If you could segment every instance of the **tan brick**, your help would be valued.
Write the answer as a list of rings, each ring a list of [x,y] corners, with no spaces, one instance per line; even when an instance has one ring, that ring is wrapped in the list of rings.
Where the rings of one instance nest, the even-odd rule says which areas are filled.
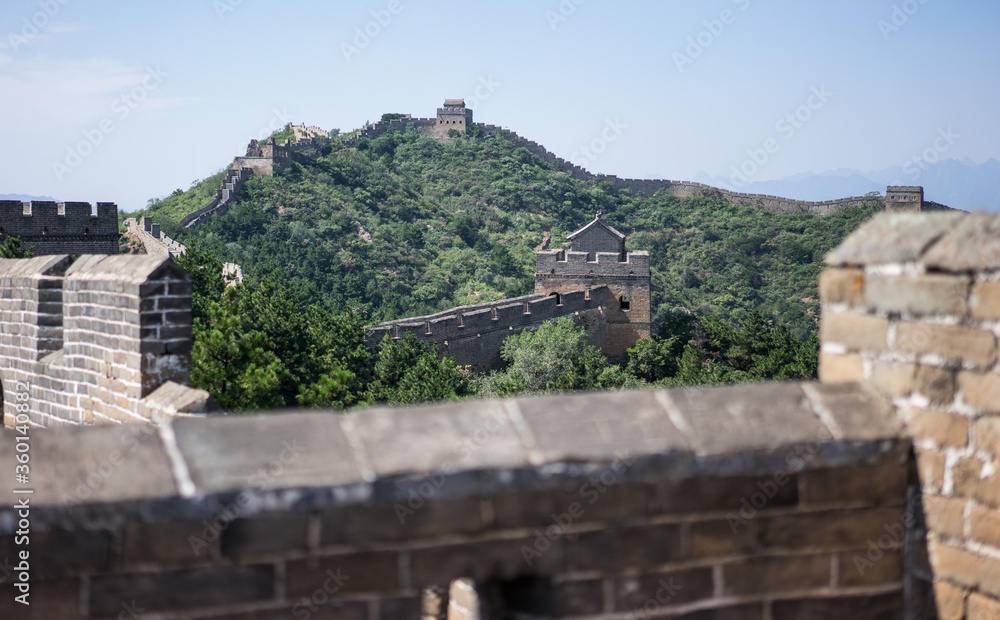
[[[932,551],[933,564],[936,576],[953,581],[968,588],[978,589],[993,596],[1000,596],[1000,560],[983,556],[945,544],[938,543]]]
[[[860,305],[862,301],[862,290],[864,283],[864,275],[862,270],[856,268],[838,269],[828,268],[819,277],[819,289],[822,302],[828,304],[848,304],[852,306]]]
[[[859,354],[837,355],[821,352],[819,362],[819,377],[821,382],[825,384],[852,383],[864,381],[863,360]]]
[[[940,492],[943,486],[944,474],[946,461],[943,454],[934,450],[924,450],[918,449],[916,452],[919,478],[923,489],[934,492]]]
[[[1000,510],[994,509],[988,509],[980,505],[974,503],[971,510],[970,519],[970,537],[975,540],[1000,548]]]
[[[901,352],[918,355],[932,354],[939,355],[954,361],[968,361],[982,368],[990,368],[995,364],[997,357],[997,347],[996,338],[992,332],[955,325],[939,325],[910,321],[900,322],[897,328],[894,349]]]
[[[921,365],[917,367],[914,389],[929,399],[932,404],[939,405],[947,405],[953,401],[956,389],[955,372],[948,369]]]
[[[961,415],[931,411],[915,408],[907,408],[906,415],[909,429],[915,439],[928,439],[941,446],[956,447],[965,447],[968,443],[970,424],[970,419]]]
[[[865,351],[876,352],[882,352],[887,350],[888,321],[882,318],[851,312],[828,312],[823,315],[821,322],[821,343],[841,343],[851,352]]]
[[[963,539],[964,512],[967,501],[962,498],[944,497],[932,495],[923,495],[923,505],[929,530],[939,536],[959,540]]]
[[[988,453],[993,455],[1000,461],[1000,416],[989,416],[977,420],[974,427],[974,440],[976,450]]]
[[[968,600],[968,611],[967,620],[995,620],[1000,619],[1000,601],[998,598],[988,597],[978,593],[972,593]]]
[[[889,312],[922,315],[938,315],[943,314],[965,316],[968,310],[967,304],[970,281],[968,277],[937,274],[927,274],[912,276],[893,276],[878,274],[869,274],[864,283],[863,294],[864,302],[868,307]]]
[[[934,595],[937,606],[939,620],[963,620],[965,617],[965,597],[967,593],[965,589],[956,586],[946,581],[937,581],[934,585]]]
[[[979,459],[968,457],[960,459],[953,468],[954,490],[955,495],[962,497],[975,499],[991,507],[1000,507],[1000,475],[995,472],[990,476],[981,477],[983,470],[983,463]]]
[[[908,396],[913,390],[916,373],[916,365],[911,363],[888,362],[876,361],[873,366],[873,373],[870,381],[877,389],[893,398]]]
[[[973,318],[985,320],[1000,320],[1000,282],[981,282],[974,285],[970,302],[970,313]]]
[[[964,401],[982,412],[1000,413],[1000,375],[993,373],[984,374],[965,371],[961,371],[958,376],[958,388],[964,393]]]

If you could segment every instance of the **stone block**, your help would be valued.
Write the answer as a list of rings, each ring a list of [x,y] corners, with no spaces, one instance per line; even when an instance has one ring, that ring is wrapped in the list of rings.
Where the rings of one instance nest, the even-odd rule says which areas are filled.
[[[11,583],[0,582],[0,617],[7,619],[42,620],[62,620],[79,617],[81,585],[79,579],[69,579],[53,581],[38,581],[33,573],[29,598],[30,606],[27,607],[16,601],[15,597],[23,594]],[[16,564],[13,559],[9,559],[12,565]]]
[[[617,578],[615,585],[615,599],[614,610],[621,612],[630,612],[638,609],[642,610],[650,599],[666,605],[680,605],[713,598],[714,591],[712,568],[693,568],[685,570],[637,575]],[[656,599],[659,591],[661,599]],[[664,598],[667,602],[663,603]]]
[[[871,389],[864,385],[840,384],[827,385],[829,384],[802,384],[811,399],[815,399],[815,407],[819,407],[828,412],[838,429],[838,440],[860,442],[883,439],[900,441],[902,430],[893,409]],[[818,440],[828,439],[829,434],[818,434],[808,447],[815,447]]]
[[[821,350],[819,360],[819,380],[825,384],[854,383],[864,381],[864,363],[862,357],[857,354],[831,354]]]
[[[971,506],[970,523],[970,538],[996,548],[1000,548],[1000,509],[996,508],[990,509],[975,503]]]
[[[293,552],[304,552],[307,546],[306,535],[310,515],[304,512],[294,513],[259,515],[248,518],[239,518],[233,521],[221,533],[221,552],[223,556],[241,559],[251,556],[282,554]]]
[[[923,505],[929,530],[942,537],[961,541],[964,537],[963,531],[964,525],[964,512],[967,501],[962,498],[947,497],[924,494],[923,499]]]
[[[979,373],[961,370],[958,374],[958,388],[963,394],[964,401],[981,412],[988,413],[1000,413],[1000,374],[994,373]]]
[[[914,262],[920,258],[926,248],[939,239],[962,219],[963,214],[953,213],[894,213],[878,215],[847,237],[841,245],[827,256],[826,263],[831,266],[894,264]]]
[[[729,563],[723,565],[723,593],[727,596],[773,595],[778,593],[828,587],[830,583],[831,559],[829,554],[813,554],[809,555],[773,557],[756,557]]]
[[[619,455],[659,452],[690,451],[690,447],[683,435],[674,425],[653,392],[633,392],[629,393],[599,393],[563,398],[533,398],[517,400],[517,404],[532,434],[538,451],[545,461],[598,460],[614,461]]]
[[[958,273],[991,271],[1000,268],[1000,218],[993,214],[981,213],[964,214],[961,220],[942,230],[947,233],[926,252],[922,262],[930,269]]]
[[[887,337],[889,324],[887,319],[853,312],[825,312],[822,317],[820,327],[820,339],[823,344],[834,343],[844,345],[849,352],[883,352],[888,350]]]
[[[528,465],[527,454],[517,433],[499,402],[482,402],[472,409],[467,403],[440,405],[423,408],[418,413],[400,409],[375,409],[343,418],[342,423],[359,437],[364,446],[372,467],[378,477],[422,473],[451,468],[464,470],[470,469],[509,468]],[[414,442],[413,437],[433,437],[434,441]]]
[[[973,593],[969,596],[968,603],[968,620],[994,620],[1000,617],[1000,596],[989,597],[979,593]]]
[[[870,308],[889,313],[904,313],[914,315],[949,315],[963,317],[968,313],[968,302],[970,283],[969,277],[938,274],[926,274],[911,276],[893,276],[875,273],[868,275],[865,280],[863,294],[865,305]]]
[[[91,577],[90,612],[92,616],[117,616],[121,611],[122,602],[132,602],[133,606],[151,613],[159,611],[177,611],[202,607],[230,604],[234,601],[245,603],[270,600],[274,598],[274,566],[243,567],[227,566],[170,572],[109,575]]]
[[[756,548],[758,535],[756,519],[744,519],[737,514],[724,520],[695,521],[689,525],[689,534],[690,556],[695,559],[739,555],[747,554]]]
[[[828,268],[822,272],[819,279],[819,288],[821,300],[825,304],[846,304],[850,306],[859,306],[862,301],[862,292],[865,280],[863,270],[855,268],[843,269]]]
[[[288,599],[293,600],[300,597],[312,597],[314,593],[324,592],[333,597],[364,592],[389,594],[401,590],[399,558],[396,552],[364,552],[299,560],[288,562],[287,567]]]
[[[876,555],[868,548],[841,552],[838,557],[839,567],[839,574],[838,587],[872,587],[895,583],[901,583],[903,578],[903,561],[902,552],[895,550],[880,550],[882,555]]]
[[[588,482],[583,485],[548,491],[521,493],[500,493],[493,496],[493,508],[497,526],[501,528],[512,528],[553,525],[557,517],[565,520],[565,515],[569,515],[573,523],[600,521],[619,521],[647,515],[656,488],[650,484],[612,484],[608,486]]]
[[[876,540],[889,532],[901,532],[904,519],[904,506],[884,508],[836,510],[817,513],[793,514],[759,519],[760,543],[765,547],[791,550],[809,548],[865,548],[870,540]],[[892,542],[901,546],[903,539],[901,534]]]
[[[571,570],[584,571],[590,570],[619,573],[630,568],[640,569],[678,561],[682,558],[680,525],[670,524],[605,529],[577,534],[571,548]]]
[[[954,371],[944,368],[921,365],[917,367],[914,387],[917,392],[927,397],[932,405],[948,405],[953,401],[956,389],[956,380]]]
[[[659,482],[655,501],[650,507],[651,514],[669,514],[737,511],[741,509],[770,510],[796,506],[799,500],[797,476],[784,471],[779,471],[772,474],[759,477],[747,476],[702,476],[677,480],[667,480]]]
[[[902,587],[899,591],[882,594],[851,596],[838,595],[828,598],[816,598],[780,600],[773,603],[771,620],[839,620],[851,618],[859,619],[891,619],[902,618],[904,601]]]
[[[293,414],[262,417],[236,417],[197,419],[175,419],[172,423],[180,450],[186,461],[195,485],[204,493],[239,490],[329,486],[362,482],[362,473],[350,455],[354,452],[340,426],[339,416],[330,414]]]
[[[905,412],[909,429],[915,439],[928,439],[940,446],[960,448],[966,446],[969,440],[970,418],[957,414],[932,411],[909,407]]]
[[[972,293],[970,300],[970,313],[973,319],[992,321],[1000,320],[1000,281],[994,281],[992,282],[981,282],[977,283],[973,286]]]
[[[583,615],[596,615],[602,613],[604,609],[603,582],[599,580],[576,581],[562,582],[555,586],[556,612],[559,617],[565,617]]]
[[[896,506],[905,504],[907,480],[907,465],[900,463],[872,467],[843,467],[801,472],[800,477],[804,478],[804,493],[801,500],[802,505],[816,505],[846,503],[857,504],[861,503],[871,506]]]
[[[469,577],[481,582],[531,576],[554,576],[565,572],[567,567],[567,535],[557,535],[550,537],[539,531],[529,537],[488,540],[448,545],[444,544],[412,551],[410,565],[413,585],[417,587],[439,586],[461,577]]]
[[[411,497],[392,504],[362,505],[346,506],[328,509],[321,514],[321,545],[325,546],[364,542],[406,539],[474,533],[481,530],[489,524],[484,523],[480,498],[438,499],[433,498],[436,487],[431,483],[424,489],[419,488]]]
[[[665,393],[685,418],[694,435],[692,439],[696,451],[701,455],[748,453],[756,450],[771,451],[784,446],[808,442],[829,433],[812,411],[810,403],[800,386],[793,384],[760,384],[725,388],[677,390]]]
[[[997,357],[996,338],[992,332],[955,325],[940,325],[908,321],[898,324],[894,350],[904,353],[916,355],[935,355],[943,357],[952,362],[960,362],[967,361],[981,368],[990,368],[995,364]]]
[[[125,527],[122,536],[122,560],[125,565],[155,565],[163,567],[183,567],[210,563],[219,557],[219,538],[216,530],[202,522],[188,521],[178,521],[147,524],[132,524]]]
[[[85,532],[60,531],[46,532],[30,532],[30,549],[31,579],[54,579],[109,570],[113,564],[112,537],[109,531]],[[15,544],[15,536],[2,536],[0,540],[0,568],[4,567],[3,559],[8,559],[13,563],[23,546]]]
[[[932,560],[936,578],[945,579],[967,588],[978,590],[995,597],[1000,597],[1000,560],[984,556],[943,543],[938,543],[931,550]]]
[[[1000,461],[1000,416],[987,416],[977,420],[974,427],[975,450],[994,455],[995,462]]]
[[[984,463],[978,459],[973,457],[963,457],[953,466],[954,494],[960,497],[973,499],[992,507],[1000,507],[1000,473],[993,468],[989,470],[990,474],[984,476]]]
[[[878,360],[873,363],[871,382],[877,389],[892,398],[909,396],[913,389],[916,375],[916,365],[911,363],[895,362]]]
[[[957,587],[946,581],[939,580],[934,583],[933,589],[935,602],[936,601],[939,620],[965,620],[965,598],[967,593],[965,589]],[[975,618],[970,618],[970,620],[975,620]]]

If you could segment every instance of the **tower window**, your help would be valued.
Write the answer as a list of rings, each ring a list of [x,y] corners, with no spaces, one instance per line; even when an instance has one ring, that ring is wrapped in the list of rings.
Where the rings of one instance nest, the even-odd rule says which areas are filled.
[[[557,306],[561,306],[562,305],[561,294],[559,293],[553,293],[549,296],[551,296],[555,297],[555,301]]]
[[[630,306],[631,304],[629,296],[621,296],[619,299],[620,309],[625,312],[630,311]]]

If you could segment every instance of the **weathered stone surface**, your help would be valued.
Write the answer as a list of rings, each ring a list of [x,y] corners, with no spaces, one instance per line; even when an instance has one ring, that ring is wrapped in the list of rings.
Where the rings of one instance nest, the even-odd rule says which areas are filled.
[[[559,399],[541,398],[517,400],[517,403],[532,434],[538,451],[545,461],[580,460],[613,460],[622,455],[635,455],[652,452],[687,451],[691,448],[683,435],[675,426],[653,392],[601,393]]]
[[[879,439],[893,439],[898,437],[902,429],[890,406],[865,386],[848,384],[827,385],[823,384],[805,384],[806,391],[816,400],[815,405],[828,412],[838,429],[838,439],[857,441],[869,441]]]
[[[996,618],[1000,618],[1000,596],[989,597],[979,593],[973,593],[969,596],[968,603],[968,616],[969,620],[977,620],[981,619],[992,620]]]
[[[344,418],[343,423],[356,433],[362,443],[375,474],[380,477],[454,469],[508,468],[528,465],[527,454],[519,435],[498,401],[476,401],[468,403],[431,406],[415,411],[396,409],[383,409],[371,410]]]
[[[864,380],[864,360],[859,354],[832,354],[821,350],[819,360],[819,367],[818,372],[820,381],[825,384],[850,383],[860,382]]]
[[[672,606],[712,598],[714,590],[712,572],[711,568],[693,568],[687,570],[639,575],[619,578],[615,585],[615,610],[621,612],[643,609],[648,600],[655,597],[655,593],[666,585],[674,590],[669,602]],[[668,596],[669,591],[660,596]]]
[[[823,587],[830,584],[831,559],[826,553],[813,555],[784,557],[762,557],[739,561],[723,565],[724,593],[729,596],[754,595]]]
[[[342,595],[360,592],[392,592],[400,589],[400,571],[398,554],[393,552],[364,552],[301,560],[290,562],[287,567],[288,597],[293,600],[300,597],[311,597],[317,591]]]
[[[122,610],[122,603],[127,602],[148,612],[189,609],[229,603],[239,601],[244,603],[267,600],[274,596],[274,578],[272,566],[256,567],[216,567],[165,573],[115,575],[98,576],[91,579],[90,612],[93,616],[117,616]]]
[[[880,352],[888,350],[887,337],[889,324],[886,319],[853,312],[825,312],[822,318],[820,326],[820,338],[822,343],[837,343],[845,346],[849,352]]]
[[[934,585],[934,598],[937,604],[937,608],[939,616],[939,620],[963,620],[965,617],[965,601],[966,591],[946,581],[937,581]]]
[[[819,290],[822,301],[826,304],[846,304],[850,306],[860,305],[862,301],[862,292],[865,280],[863,270],[855,268],[848,269],[826,269],[819,277]]]
[[[932,532],[941,537],[961,540],[965,537],[963,532],[965,507],[967,502],[963,498],[946,497],[934,495],[923,495],[923,505],[928,526]]]
[[[915,262],[932,243],[942,237],[963,218],[963,214],[953,213],[887,213],[877,216],[847,237],[841,245],[827,256],[826,263],[830,266],[863,266]]]
[[[916,439],[928,439],[940,446],[960,448],[967,445],[969,440],[970,418],[957,414],[931,411],[915,408],[908,408],[905,413],[908,422],[908,426]]]
[[[970,537],[975,540],[992,546],[996,548],[1000,548],[1000,510],[994,509],[988,509],[985,507],[974,503],[971,508],[970,515]]]
[[[993,281],[991,282],[981,282],[974,285],[970,301],[971,316],[976,319],[993,321],[1000,320],[1000,281]]]
[[[879,360],[873,363],[871,382],[875,388],[892,398],[908,396],[912,392],[916,375],[916,365],[911,363],[897,362],[890,362]]]
[[[870,560],[867,555],[870,551],[867,548],[841,552],[838,557],[839,565],[839,575],[838,586],[846,587],[883,586],[888,584],[901,582],[903,577],[903,564],[902,553],[897,550],[883,550],[882,556],[875,562],[868,564]]]
[[[680,526],[676,524],[667,525],[612,528],[578,534],[574,545],[572,561],[576,570],[584,571],[593,570],[607,570],[617,572],[630,568],[662,565],[682,559]]]
[[[172,422],[177,441],[197,489],[204,493],[250,489],[261,490],[283,488],[326,486],[362,482],[362,473],[347,439],[343,432],[337,414],[311,414],[275,415],[264,417],[236,417],[201,419],[177,419]]]
[[[943,543],[939,543],[932,548],[933,566],[937,577],[943,578],[969,588],[978,589],[995,597],[1000,597],[1000,560],[984,556]]]
[[[809,402],[801,388],[793,384],[771,384],[709,389],[671,391],[666,394],[676,405],[694,433],[693,442],[698,453],[707,455],[759,450],[773,450],[786,445],[812,441],[830,434],[813,412]]]
[[[902,505],[906,500],[907,468],[904,462],[874,467],[834,468],[803,472],[800,476],[804,479],[804,493],[802,499],[803,505],[815,505],[843,503],[877,505]]]
[[[975,213],[963,216],[960,221],[946,229],[946,234],[928,250],[922,262],[930,269],[955,272],[988,271],[1000,268],[1000,216],[994,214]]]
[[[906,313],[917,315],[944,315],[965,316],[968,311],[968,302],[970,282],[969,277],[938,274],[927,274],[912,276],[892,276],[881,274],[869,274],[865,280],[863,294],[864,302],[867,307],[885,312]]]
[[[937,355],[956,362],[968,361],[982,368],[991,368],[997,360],[997,348],[996,337],[992,332],[958,325],[943,325],[923,323],[912,321],[903,321],[898,324],[894,346],[894,350],[904,353],[919,355]]]
[[[965,402],[983,412],[994,413],[1000,413],[1000,374],[994,373],[978,373],[966,371],[961,371],[958,375],[958,387],[963,393]]]
[[[118,502],[145,498],[168,497],[176,495],[177,491],[169,460],[154,427],[131,424],[126,426],[74,427],[45,430],[35,429],[30,433],[31,459],[30,485],[34,490],[32,505],[62,505],[69,506],[99,502]],[[6,430],[0,433],[0,464],[7,472],[14,472],[15,461],[14,456],[15,431]],[[0,487],[7,496],[12,496],[14,478],[12,474],[4,477]]]
[[[855,596],[851,597],[845,596],[822,598],[774,601],[772,620],[840,620],[852,618],[863,619],[893,619],[902,617],[903,607],[903,598],[896,593]]]
[[[799,515],[776,516],[760,520],[759,527],[761,544],[767,547],[790,549],[816,547],[865,548],[869,540],[876,540],[890,530],[900,533],[892,542],[894,547],[902,544],[904,509],[900,506],[883,508],[839,510]]]

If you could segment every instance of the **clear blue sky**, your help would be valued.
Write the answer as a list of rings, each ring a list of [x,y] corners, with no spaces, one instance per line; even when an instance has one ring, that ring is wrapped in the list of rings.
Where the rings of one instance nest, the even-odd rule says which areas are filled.
[[[772,147],[753,181],[845,167],[868,170],[900,165],[934,147],[939,130],[953,131],[940,156],[982,161],[1000,157],[1000,36],[1000,4],[993,0],[843,0],[836,2],[777,0],[667,0],[624,2],[597,0],[462,2],[383,0],[348,2],[236,0],[116,1],[6,0],[0,26],[0,113],[3,117],[0,192],[50,195],[60,200],[114,201],[128,211],[222,169],[254,137],[288,120],[348,131],[389,111],[430,117],[446,97],[475,98],[477,86],[487,82],[474,109],[478,121],[504,125],[593,171],[633,177],[693,178],[700,172],[727,176],[750,159],[749,151]],[[352,51],[359,27],[376,34]],[[580,149],[596,141],[599,152],[583,155]],[[778,124],[786,114],[798,111],[799,119]]]

